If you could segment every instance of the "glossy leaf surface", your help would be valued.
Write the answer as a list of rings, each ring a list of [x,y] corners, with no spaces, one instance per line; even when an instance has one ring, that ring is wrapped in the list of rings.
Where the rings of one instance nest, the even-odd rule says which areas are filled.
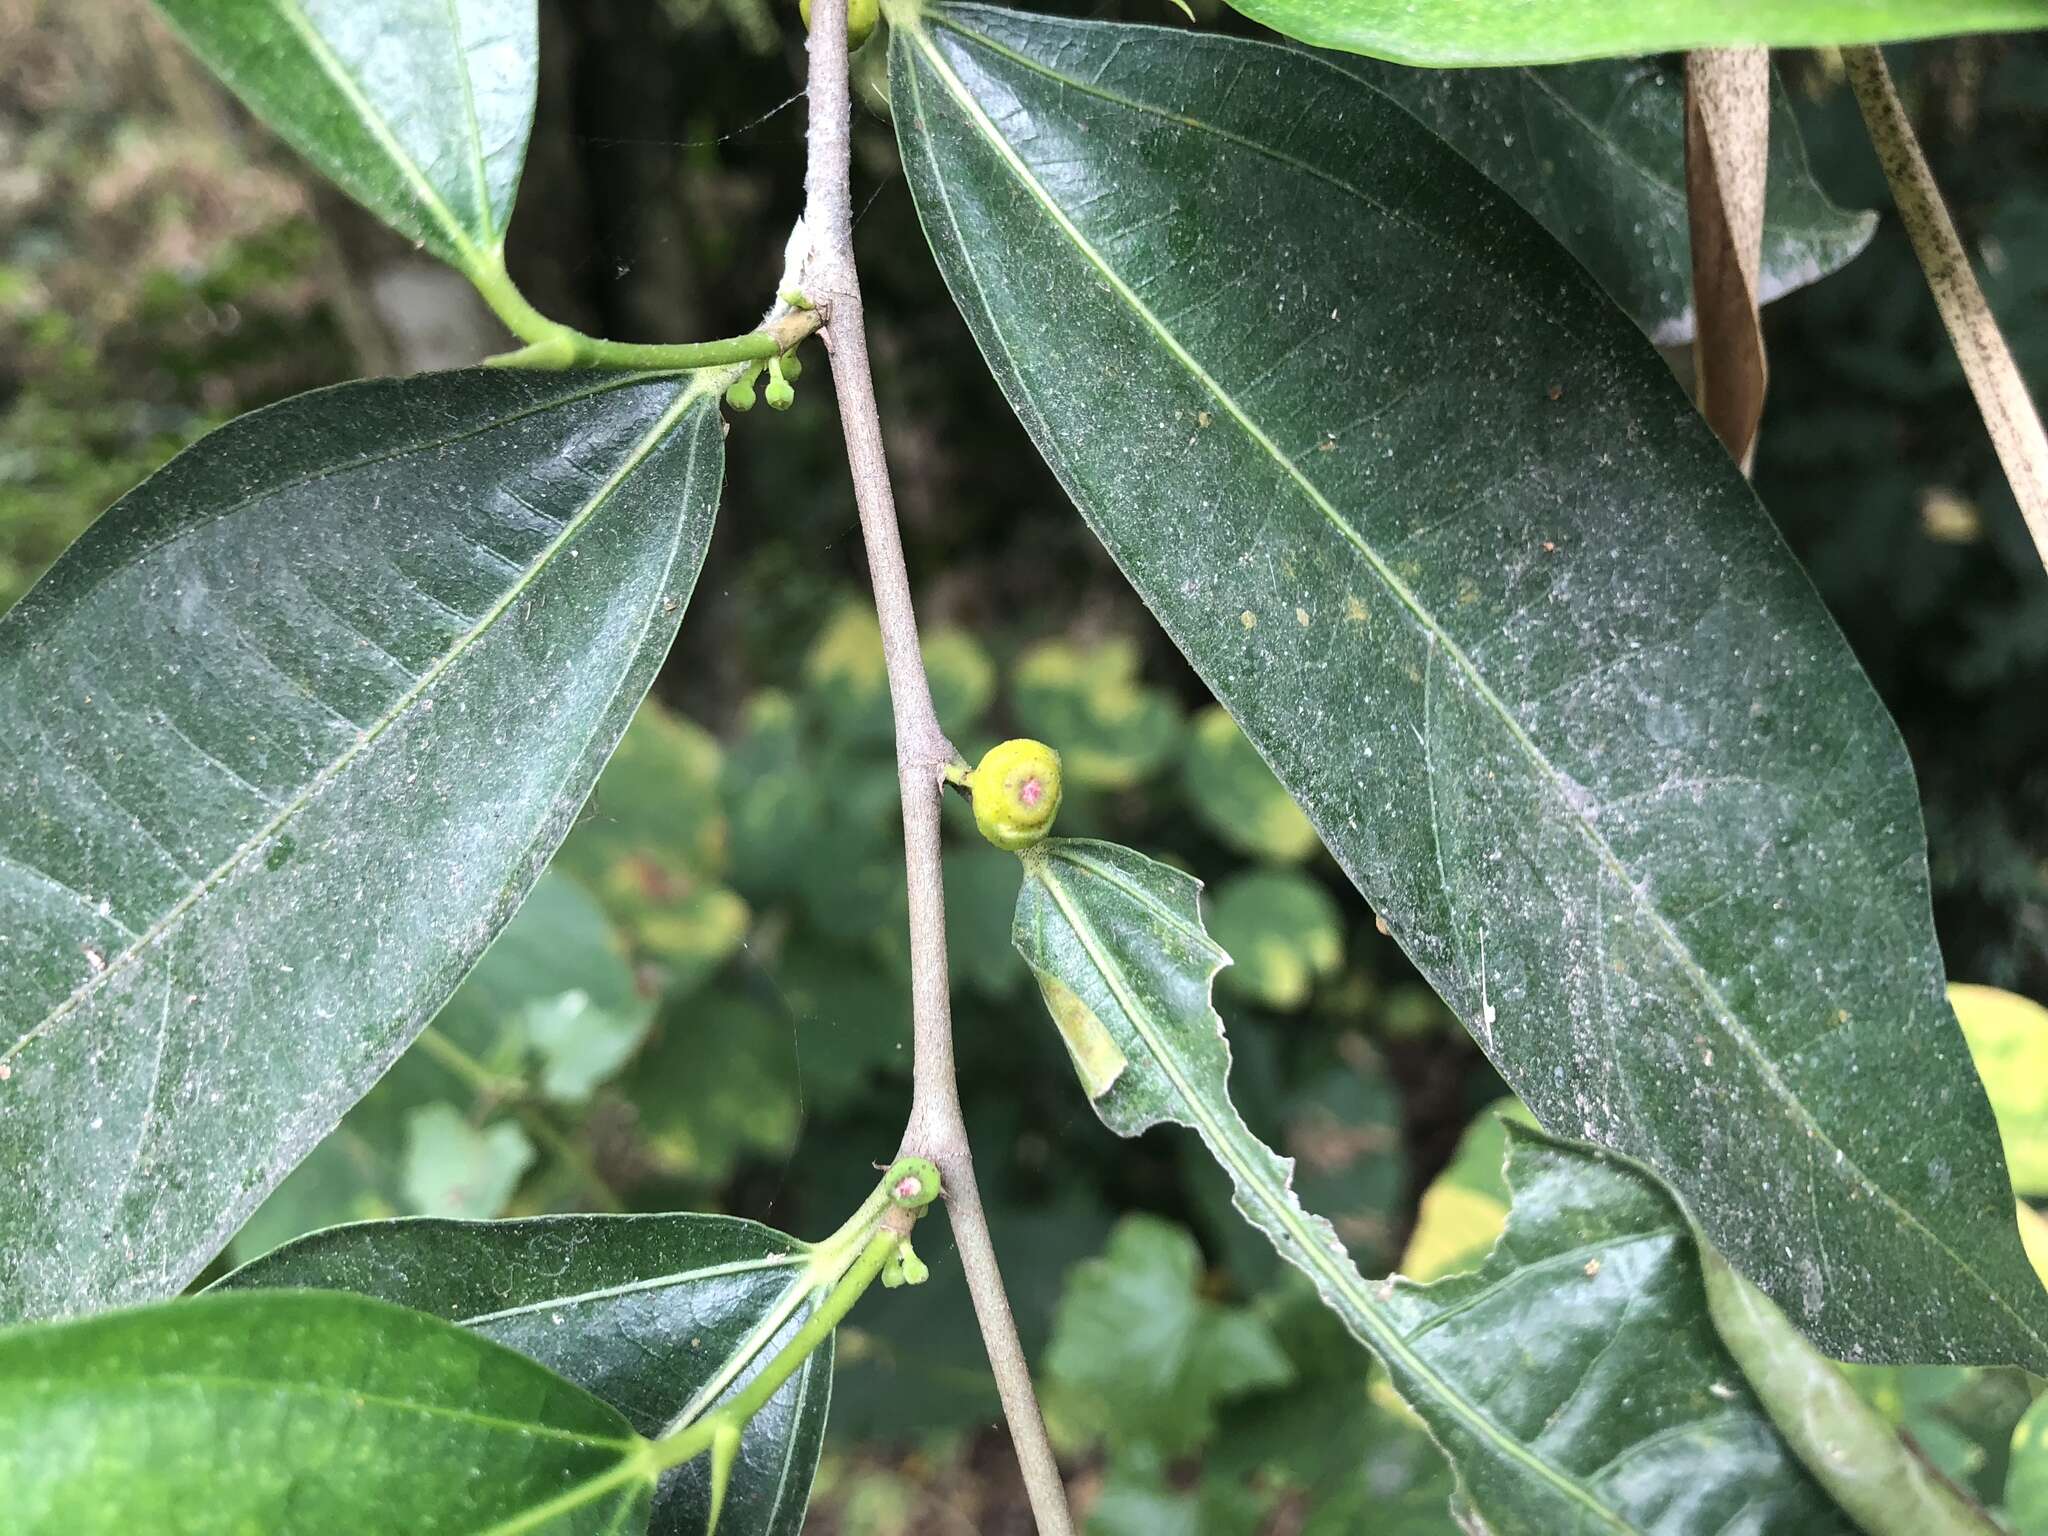
[[[640,1433],[650,1437],[697,1417],[743,1385],[810,1314],[806,1245],[739,1217],[685,1213],[660,1216],[558,1216],[490,1223],[414,1220],[334,1228],[297,1241],[234,1272],[214,1288],[297,1287],[353,1291],[449,1319],[547,1365],[616,1409]],[[824,1434],[833,1372],[830,1340],[807,1359],[745,1429],[718,1529],[747,1536],[794,1536],[800,1530]],[[649,1528],[660,1536],[702,1536],[708,1516],[708,1462],[701,1457],[662,1475]]]
[[[926,231],[968,320],[1025,426],[1145,601],[1289,789],[1379,915],[1545,1125],[1639,1156],[1672,1180],[1710,1236],[1824,1348],[1856,1359],[1970,1359],[2048,1367],[2048,1302],[2021,1255],[1991,1114],[1943,997],[1914,781],[1896,730],[1751,493],[1641,337],[1537,226],[1409,116],[1337,65],[1291,48],[965,8],[932,8],[893,34],[894,115]]]
[[[1255,20],[1308,42],[1420,65],[1546,63],[1612,56],[1740,46],[1799,47],[1874,43],[1979,31],[2017,30],[2048,25],[2048,7],[2039,0],[1721,0],[1706,6],[1690,0],[1641,0],[1621,7],[1597,0],[1555,0],[1539,6],[1496,0],[1233,0],[1232,6]]]
[[[0,1061],[0,1317],[46,1316],[162,1294],[185,1283],[419,1032],[517,906],[565,832],[667,650],[702,557],[717,498],[723,450],[714,402],[680,381],[482,372],[343,386],[250,415],[205,439],[107,512],[0,626],[0,934],[8,935]]]
[[[1329,1222],[1304,1210],[1292,1189],[1293,1167],[1253,1136],[1228,1098],[1229,1047],[1209,996],[1212,979],[1227,959],[1201,929],[1194,878],[1112,844],[1051,838],[1028,853],[1014,931],[1019,950],[1040,978],[1054,977],[1129,1059],[1125,1071],[1093,1104],[1106,1126],[1124,1136],[1167,1122],[1191,1127],[1234,1181],[1237,1206],[1379,1360],[1459,1470],[1464,1487],[1494,1536],[1592,1532],[1849,1531],[1770,1427],[1710,1329],[1690,1233],[1680,1212],[1654,1183],[1619,1161],[1526,1133],[1509,1177],[1517,1192],[1507,1237],[1480,1270],[1426,1286],[1363,1280]]]
[[[1532,69],[1421,70],[1360,59],[1341,66],[1393,97],[1509,193],[1585,264],[1606,290],[1660,346],[1691,341],[1694,329],[1684,156],[1682,71],[1645,60],[1620,60]],[[1861,252],[1876,229],[1876,213],[1839,209],[1813,180],[1796,116],[1782,86],[1774,82],[1759,296],[1766,303],[1829,274]]]
[[[233,1531],[295,1536],[462,1536],[544,1530],[551,1536],[624,1536],[644,1530],[651,1483],[641,1443],[619,1412],[511,1350],[433,1318],[353,1295],[281,1292],[201,1297],[66,1323],[0,1332],[0,1461],[10,1536],[206,1536]]]
[[[1851,1372],[1893,1380],[1893,1393],[1930,1390],[1934,1382],[1905,1386],[1904,1377],[1936,1377],[1952,1393],[1964,1379],[1976,1378],[1988,1407],[1998,1398],[1992,1378],[2020,1375],[1954,1367],[1841,1367],[1819,1354],[1773,1305],[1714,1252],[1693,1242],[1709,1315],[1718,1336],[1785,1442],[1823,1488],[1868,1536],[1996,1536],[1996,1527],[1943,1469],[1936,1471],[1934,1432],[1960,1442],[1958,1431],[1932,1413],[1911,1415],[1912,1449],[1851,1378]],[[1512,1098],[1500,1101],[1473,1119],[1452,1163],[1428,1189],[1402,1271],[1419,1279],[1479,1266],[1506,1226],[1511,1189],[1503,1163],[1516,1127],[1533,1125],[1525,1108]]]
[[[371,211],[437,256],[469,272],[498,270],[527,146],[538,80],[538,27],[535,0],[156,0],[160,9],[199,56],[274,130]]]

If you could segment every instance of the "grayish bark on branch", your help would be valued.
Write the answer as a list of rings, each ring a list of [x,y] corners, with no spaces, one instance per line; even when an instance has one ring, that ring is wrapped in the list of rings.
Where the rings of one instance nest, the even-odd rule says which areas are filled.
[[[928,1157],[940,1170],[948,1215],[1040,1536],[1073,1536],[1063,1483],[1049,1443],[998,1265],[976,1180],[955,1078],[941,865],[941,775],[958,757],[937,719],[922,658],[867,349],[861,293],[853,255],[850,177],[851,112],[844,0],[814,0],[809,41],[809,119],[805,225],[811,249],[805,268],[805,294],[825,315],[827,345],[881,630],[895,729],[908,884],[913,1016],[913,1101],[899,1154]]]

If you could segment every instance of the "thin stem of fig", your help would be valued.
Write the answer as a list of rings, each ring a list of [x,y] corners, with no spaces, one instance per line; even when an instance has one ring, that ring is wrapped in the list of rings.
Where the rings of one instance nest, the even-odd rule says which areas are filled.
[[[928,1157],[940,1170],[949,1220],[1040,1536],[1073,1536],[1072,1520],[996,1259],[976,1180],[955,1078],[941,857],[940,788],[961,760],[938,722],[921,653],[866,343],[863,305],[854,258],[850,165],[851,113],[845,0],[814,0],[809,37],[809,107],[806,226],[811,245],[802,288],[824,314],[826,340],[882,637],[894,721],[906,857],[913,1006],[913,1099],[899,1154]]]

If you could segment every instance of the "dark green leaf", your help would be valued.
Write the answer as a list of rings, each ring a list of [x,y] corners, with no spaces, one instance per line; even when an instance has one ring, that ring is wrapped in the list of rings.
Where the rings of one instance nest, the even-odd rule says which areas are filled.
[[[1638,0],[1620,7],[1597,0],[1555,0],[1540,6],[1494,0],[1229,0],[1242,13],[1307,42],[1421,65],[1547,63],[1599,57],[1739,46],[1797,47],[1875,43],[1980,31],[2014,30],[2048,25],[2048,8],[2038,0],[1715,0]]]
[[[1401,103],[1531,212],[1661,346],[1691,341],[1694,328],[1684,154],[1682,73],[1645,60],[1621,60],[1538,69],[1421,70],[1360,59],[1343,66]],[[1836,271],[1863,250],[1876,228],[1876,214],[1838,209],[1812,179],[1796,116],[1781,85],[1774,80],[1759,296],[1765,303]]]
[[[577,1088],[645,1035],[652,1009],[638,1000],[615,935],[590,897],[552,866],[425,1032],[313,1151],[290,1172],[237,1233],[228,1250],[239,1263],[322,1226],[408,1214],[485,1218],[500,1215],[534,1153],[529,1137],[509,1120],[492,1121],[538,1077],[558,1089]],[[491,1177],[464,1176],[451,1165],[465,1160]]]
[[[714,394],[681,380],[481,372],[344,386],[248,416],[200,442],[107,513],[0,624],[0,933],[8,937],[0,1039],[0,1316],[43,1316],[161,1294],[187,1281],[421,1029],[511,914],[553,851],[665,654],[700,564],[718,493],[722,448]]]
[[[1027,428],[1147,603],[1298,800],[1372,905],[1544,1124],[1639,1155],[1672,1181],[1712,1238],[1829,1350],[1854,1358],[2008,1360],[2048,1370],[2048,1301],[2021,1255],[1991,1114],[1942,995],[1915,784],[1899,735],[1753,496],[1643,339],[1538,227],[1410,117],[1340,67],[1293,48],[937,6],[892,33],[895,117],[925,227],[964,312]]]
[[[1784,1447],[1712,1331],[1686,1219],[1654,1181],[1610,1156],[1514,1132],[1516,1202],[1506,1237],[1481,1269],[1427,1286],[1363,1280],[1328,1222],[1303,1210],[1291,1186],[1293,1167],[1250,1134],[1227,1095],[1230,1051],[1208,993],[1224,957],[1201,929],[1193,877],[1106,843],[1050,839],[1027,852],[1016,922],[1017,945],[1036,973],[1056,979],[1129,1059],[1123,1074],[1094,1104],[1105,1125],[1127,1137],[1164,1122],[1192,1127],[1233,1179],[1239,1210],[1304,1274],[1357,1338],[1369,1345],[1459,1470],[1463,1486],[1494,1536],[1553,1536],[1561,1530],[1717,1534],[1741,1518],[1757,1531],[1846,1532],[1848,1528]]]
[[[351,1226],[313,1234],[234,1272],[214,1288],[299,1287],[360,1292],[456,1322],[541,1362],[609,1404],[649,1438],[697,1417],[744,1385],[808,1316],[817,1294],[809,1288],[808,1245],[755,1223],[725,1216],[686,1213],[660,1216],[561,1216],[483,1224],[422,1220]],[[719,1529],[748,1536],[797,1536],[825,1431],[832,1376],[830,1341],[812,1354],[745,1429]],[[702,1536],[708,1513],[708,1463],[702,1458],[663,1474],[650,1524],[657,1536]]]
[[[365,206],[409,238],[471,275],[503,273],[502,250],[527,147],[538,78],[538,32],[535,0],[157,0],[159,7],[203,60],[271,127]]]
[[[645,1530],[652,1479],[645,1445],[616,1410],[510,1349],[431,1317],[355,1295],[279,1292],[205,1296],[83,1320],[0,1332],[0,1463],[10,1536],[194,1536],[228,1531],[281,1536],[486,1536],[545,1530],[551,1536],[616,1536]]]

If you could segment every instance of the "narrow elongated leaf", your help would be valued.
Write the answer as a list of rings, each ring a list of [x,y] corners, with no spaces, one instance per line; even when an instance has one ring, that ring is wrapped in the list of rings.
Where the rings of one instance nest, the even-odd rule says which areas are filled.
[[[701,560],[718,493],[722,448],[714,395],[683,381],[483,372],[344,386],[246,417],[200,442],[108,512],[0,624],[0,915],[7,983],[0,1003],[0,1317],[69,1313],[176,1290],[407,1045],[511,914],[561,838],[665,654]]]
[[[694,1419],[744,1385],[808,1316],[813,1304],[807,1245],[759,1224],[728,1216],[684,1213],[658,1216],[558,1216],[486,1224],[425,1219],[345,1226],[310,1235],[234,1271],[213,1290],[273,1287],[340,1289],[373,1296],[454,1321],[538,1360],[616,1408],[637,1431],[650,1437]],[[801,1526],[825,1430],[832,1375],[832,1343],[815,1350],[745,1429],[718,1528],[735,1536],[796,1536]],[[660,1536],[702,1536],[709,1517],[709,1461],[702,1457],[663,1474],[649,1528]]]
[[[1541,222],[1660,346],[1691,341],[1694,329],[1685,178],[1682,73],[1648,60],[1619,60],[1531,69],[1421,70],[1356,58],[1340,66],[1388,94],[1446,140]],[[1792,103],[1774,76],[1759,298],[1768,302],[1836,271],[1864,249],[1877,226],[1874,212],[1839,209],[1814,182]]]
[[[1990,1112],[1943,996],[1914,781],[1896,730],[1758,504],[1650,349],[1538,227],[1405,113],[1340,68],[1295,49],[965,8],[931,8],[892,34],[895,119],[928,237],[998,379],[1090,525],[1418,964],[1545,1125],[1643,1158],[1673,1183],[1713,1240],[1826,1350],[1857,1359],[1968,1359],[2048,1367],[2048,1302],[2021,1255]]]
[[[645,1530],[652,1479],[644,1445],[617,1411],[512,1350],[428,1316],[353,1295],[281,1292],[195,1298],[73,1322],[0,1331],[0,1467],[10,1536],[209,1536],[223,1532],[262,1532],[282,1536],[507,1536],[527,1530],[557,1536],[623,1536]]]
[[[1510,1176],[1517,1192],[1507,1236],[1479,1271],[1427,1285],[1363,1280],[1329,1222],[1302,1209],[1291,1186],[1293,1167],[1253,1136],[1228,1098],[1229,1048],[1210,998],[1211,980],[1228,959],[1201,929],[1194,878],[1112,844],[1052,838],[1027,853],[1015,925],[1016,945],[1043,984],[1056,983],[1123,1052],[1128,1067],[1093,1103],[1106,1126],[1127,1137],[1164,1122],[1192,1127],[1234,1181],[1237,1206],[1381,1362],[1457,1467],[1464,1490],[1495,1536],[1555,1536],[1559,1532],[1849,1532],[1773,1430],[1711,1330],[1690,1233],[1680,1212],[1649,1178],[1590,1149],[1576,1150],[1522,1130]]]
[[[1876,43],[1981,31],[2015,30],[2048,25],[2048,7],[2039,0],[1715,0],[1640,0],[1619,7],[1596,0],[1553,0],[1538,7],[1506,0],[1229,0],[1236,10],[1305,42],[1421,65],[1547,63],[1611,56],[1744,46],[1796,47]]]
[[[1786,1440],[1826,1490],[1869,1536],[2000,1536],[2000,1528],[1981,1507],[1908,1448],[1879,1413],[1861,1398],[1840,1369],[1816,1352],[1771,1303],[1710,1248],[1700,1254],[1709,1313],[1722,1340]]]
[[[502,269],[502,250],[527,147],[539,77],[536,0],[157,0],[158,6],[199,56],[274,130],[371,211],[442,259],[472,273]]]

